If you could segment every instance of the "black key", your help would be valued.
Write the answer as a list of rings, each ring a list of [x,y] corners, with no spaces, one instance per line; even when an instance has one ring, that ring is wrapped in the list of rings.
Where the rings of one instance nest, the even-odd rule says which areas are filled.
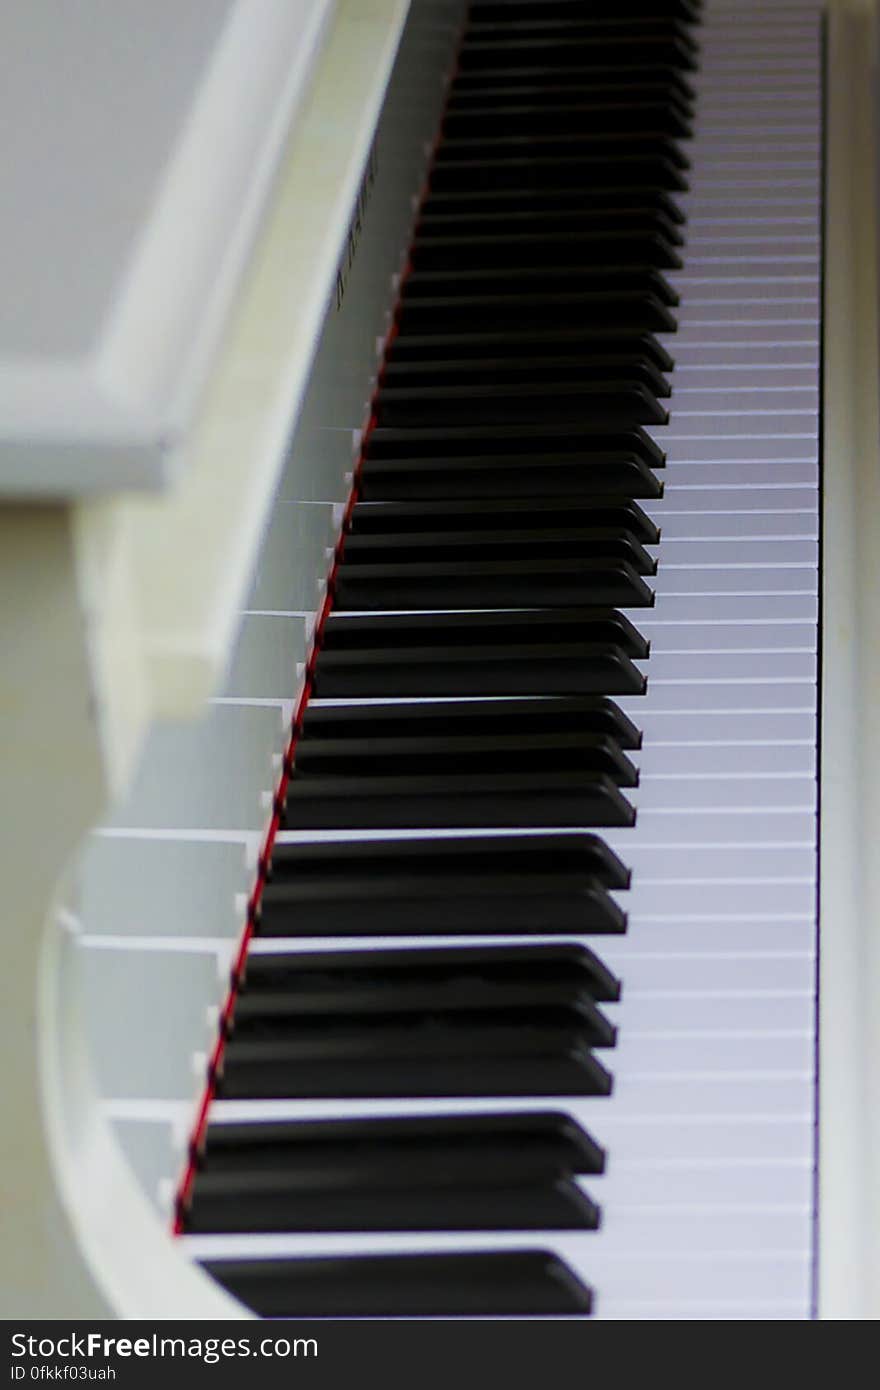
[[[614,741],[606,736],[580,733],[564,734],[536,734],[529,731],[516,735],[427,737],[408,735],[404,728],[395,736],[371,739],[365,743],[351,738],[300,740],[294,754],[293,772],[296,777],[392,777],[492,773],[502,773],[515,766],[518,771],[574,771],[601,772],[621,787],[636,787],[638,780],[636,769]]]
[[[401,1014],[349,1022],[316,1020],[311,1028],[301,1025],[284,1037],[278,1027],[268,1024],[262,1037],[256,1024],[228,1038],[216,1082],[216,1094],[223,1099],[448,1097],[580,1095],[609,1095],[612,1078],[589,1048],[590,1026],[576,1010],[550,1008],[484,1012]]]
[[[457,458],[485,458],[527,455],[531,458],[560,458],[574,455],[582,462],[612,453],[638,458],[649,467],[663,466],[666,457],[651,437],[638,428],[617,431],[543,427],[524,428],[499,426],[453,430],[442,426],[428,429],[408,430],[374,429],[366,440],[364,453],[367,460],[440,458],[449,462]]]
[[[476,295],[507,297],[540,292],[551,296],[562,291],[582,293],[597,291],[604,293],[639,294],[652,297],[669,306],[677,305],[678,297],[662,274],[649,265],[587,265],[575,263],[570,265],[501,267],[493,268],[412,271],[407,278],[402,292],[404,306],[415,300],[445,298],[460,295],[470,298]]]
[[[347,528],[350,534],[370,535],[435,533],[471,529],[508,531],[521,529],[525,519],[533,520],[541,530],[578,528],[622,530],[636,537],[642,544],[653,545],[659,541],[660,530],[635,501],[627,497],[584,496],[561,501],[557,498],[440,501],[427,503],[359,502],[353,507]]]
[[[597,130],[570,129],[561,133],[550,131],[489,134],[477,131],[465,133],[457,138],[447,138],[438,146],[433,171],[462,163],[505,161],[509,159],[527,159],[541,162],[572,158],[609,161],[636,158],[663,160],[681,170],[689,168],[689,161],[676,140],[662,133],[636,129],[618,131],[606,128]]]
[[[572,329],[533,332],[520,328],[497,333],[417,334],[396,335],[387,350],[384,380],[405,367],[426,370],[436,363],[456,363],[462,371],[480,370],[484,360],[506,365],[498,369],[506,371],[520,371],[524,359],[533,371],[542,371],[547,360],[561,364],[572,361],[579,366],[587,363],[602,370],[609,360],[643,363],[655,382],[672,369],[673,359],[650,333]]]
[[[319,698],[380,698],[514,695],[643,694],[646,680],[619,645],[574,640],[566,644],[495,646],[489,654],[473,644],[463,647],[433,643],[427,647],[382,647],[323,652],[319,658],[313,690]]]
[[[495,649],[490,659],[472,646],[465,647],[433,645],[428,648],[361,648],[351,652],[328,652],[320,658],[314,690],[320,699],[397,699],[415,696],[540,695],[643,695],[646,679],[619,646],[574,642],[568,645],[516,646]]]
[[[549,90],[561,94],[566,91],[595,100],[607,94],[617,101],[625,100],[629,94],[639,98],[648,91],[660,88],[668,92],[673,99],[690,104],[695,101],[695,89],[680,67],[674,64],[644,64],[627,68],[618,66],[600,69],[593,65],[571,65],[545,64],[523,55],[520,66],[494,69],[468,70],[458,72],[450,86],[450,94],[456,101],[468,94],[477,94],[482,102],[500,93]]]
[[[515,11],[505,20],[469,20],[466,31],[467,38],[516,40],[576,36],[604,38],[642,36],[674,37],[696,51],[697,45],[687,24],[681,17],[668,14],[653,14],[642,17],[622,17],[584,13],[582,7],[580,15],[546,17],[540,12],[517,16]]]
[[[549,1251],[506,1249],[498,1252],[431,1255],[394,1255],[297,1259],[219,1260],[203,1262],[207,1272],[261,1317],[431,1316],[521,1316],[590,1314],[592,1293],[563,1261]]]
[[[601,1175],[605,1168],[605,1152],[567,1112],[559,1111],[494,1112],[300,1121],[210,1122],[197,1160],[200,1172],[235,1176],[277,1174],[279,1182],[285,1174],[333,1172],[347,1164],[358,1167],[358,1184],[387,1187],[392,1183],[437,1185],[483,1173],[494,1174],[506,1169],[533,1176]]]
[[[542,733],[589,733],[610,737],[621,749],[634,750],[642,746],[639,731],[611,699],[577,697],[548,699],[474,700],[357,705],[333,705],[311,700],[301,722],[301,736],[312,741],[319,739],[386,737],[405,728],[409,733],[436,736]],[[332,615],[324,634],[336,646],[370,644],[370,628],[380,634],[387,626],[419,622],[462,622],[485,616],[500,621],[508,617],[552,621],[557,618],[560,631],[592,616],[572,610],[561,613],[427,615],[426,619],[405,617],[365,617],[358,615]]]
[[[573,69],[582,74],[591,70],[597,71],[605,82],[614,74],[624,81],[637,79],[640,72],[666,68],[678,72],[693,72],[697,65],[693,45],[676,37],[644,36],[634,29],[631,37],[616,37],[606,40],[599,37],[585,38],[578,34],[559,39],[513,38],[504,42],[465,38],[457,54],[457,72],[466,78],[485,73],[497,78],[518,70],[524,65],[539,66],[546,70]]]
[[[560,1002],[618,1001],[621,985],[592,952],[582,945],[540,944],[529,946],[480,946],[278,954],[250,953],[240,981],[235,1016],[266,1007],[267,999],[293,1016],[305,1015],[389,1013],[429,1008],[457,1009],[547,1006]],[[604,1041],[611,1042],[611,1035],[603,1030]]]
[[[589,93],[578,94],[566,88],[554,98],[546,91],[536,100],[527,89],[518,94],[500,96],[496,93],[493,101],[477,94],[449,102],[443,121],[443,133],[451,139],[481,135],[504,135],[603,131],[623,133],[647,130],[676,139],[686,138],[692,133],[687,105],[673,100],[622,102],[609,95],[604,102],[591,100]]]
[[[617,263],[633,263],[639,246],[661,250],[662,254],[677,257],[684,238],[680,228],[666,212],[656,207],[545,209],[517,210],[513,207],[494,212],[480,211],[420,216],[412,249],[412,258],[430,259],[429,252],[439,259],[444,243],[458,241],[463,248],[473,242],[475,255],[483,242],[502,243],[507,240],[524,244],[527,239],[550,243],[576,240],[586,256],[594,253],[611,261],[615,234],[621,239]],[[646,254],[646,263],[653,263]]]
[[[578,266],[588,256],[594,264],[646,266],[674,269],[681,268],[682,262],[672,243],[661,232],[620,230],[616,236],[610,231],[588,233],[579,229],[473,234],[465,227],[460,235],[432,235],[424,231],[420,232],[411,248],[411,263],[418,272],[445,270],[459,266],[472,272],[481,268],[525,266],[530,263]],[[436,228],[439,219],[432,219],[432,228]]]
[[[622,423],[663,425],[668,421],[667,413],[650,390],[637,380],[625,379],[622,373],[620,379],[594,382],[588,377],[565,382],[551,377],[544,381],[525,381],[498,384],[483,382],[474,384],[404,387],[383,386],[374,404],[375,419],[380,426],[400,427],[432,425],[440,418],[458,426],[472,421],[477,424],[523,422],[530,423],[570,421],[575,424]]]
[[[619,186],[615,188],[594,187],[589,185],[552,188],[491,189],[483,187],[476,190],[449,192],[429,191],[421,207],[419,229],[429,220],[439,222],[444,220],[478,216],[502,217],[511,214],[518,217],[558,215],[594,219],[618,218],[623,228],[644,225],[638,218],[662,216],[673,225],[682,225],[684,216],[676,201],[662,189],[652,184],[643,188]]]
[[[331,1068],[363,1039],[368,1055],[371,1047],[394,1058],[406,1055],[406,1040],[414,1041],[416,1055],[436,1055],[432,1040],[423,1048],[427,1035],[439,1031],[454,1054],[460,1049],[462,1036],[474,1040],[478,1050],[493,1055],[503,1050],[504,1041],[513,1029],[531,1030],[533,1038],[561,1034],[594,1048],[613,1048],[617,1031],[588,996],[562,984],[554,989],[534,989],[532,982],[481,989],[472,980],[461,1004],[458,991],[427,985],[403,989],[402,997],[385,994],[383,1010],[372,997],[359,1009],[357,991],[347,988],[326,991],[332,1004],[329,1013],[304,1010],[300,998],[285,991],[276,995],[247,993],[238,997],[227,1040],[234,1061],[253,1057],[253,1048],[275,1061],[294,1061],[300,1055],[317,1058],[317,1063]]]
[[[532,456],[514,453],[467,456],[365,459],[359,473],[361,497],[369,501],[402,500],[481,499],[503,496],[510,498],[622,494],[632,498],[656,498],[662,496],[663,486],[646,462],[631,450],[609,448],[606,452],[586,455],[536,454]]]
[[[332,588],[339,607],[354,611],[431,610],[461,607],[474,609],[478,604],[514,608],[529,604],[546,607],[595,605],[622,607],[651,607],[654,601],[653,592],[632,564],[623,559],[583,559],[576,557],[485,560],[458,559],[379,565],[345,561],[336,572]]]
[[[219,1231],[335,1231],[593,1229],[599,1225],[599,1209],[571,1178],[574,1172],[602,1172],[604,1153],[567,1114],[541,1112],[313,1122],[210,1125],[200,1157],[192,1201],[182,1216],[187,1233]]]
[[[634,291],[580,292],[575,288],[570,292],[494,295],[453,296],[433,298],[407,298],[400,306],[397,317],[398,330],[402,333],[486,332],[531,325],[536,329],[582,327],[597,329],[605,326],[651,332],[675,332],[677,322],[665,303],[653,294]]]
[[[485,836],[420,840],[274,845],[271,872],[264,888],[255,931],[261,936],[347,936],[444,934],[448,935],[619,932],[625,930],[625,915],[606,889],[628,887],[628,872],[601,840],[590,834],[564,834],[503,837]],[[616,998],[616,984],[610,975],[602,986],[597,998]]]
[[[527,526],[527,516],[519,514],[517,529],[478,528],[479,516],[474,517],[474,526],[453,530],[376,533],[355,533],[346,535],[340,560],[341,572],[349,565],[360,568],[375,564],[380,567],[413,565],[422,566],[436,562],[438,566],[472,562],[577,559],[593,562],[601,560],[625,562],[641,575],[653,575],[656,571],[656,561],[626,528],[578,526]]]
[[[646,200],[655,192],[687,192],[689,185],[676,158],[624,153],[607,157],[573,153],[565,157],[530,158],[516,156],[444,162],[434,165],[431,178],[432,192],[505,191],[519,193],[545,188],[555,195],[570,188],[581,198],[584,185],[607,201],[615,200],[624,191],[636,192]]]
[[[515,769],[505,773],[484,774],[418,775],[391,777],[294,777],[288,785],[282,812],[282,825],[290,829],[403,829],[557,827],[632,826],[636,813],[612,780],[606,774],[587,772],[518,773]]]
[[[290,1173],[242,1178],[202,1173],[195,1183],[195,1201],[185,1223],[186,1233],[455,1231],[524,1230],[591,1230],[599,1227],[599,1208],[571,1178],[519,1178],[515,1165],[493,1178],[483,1174],[429,1185],[405,1177],[388,1187],[364,1185],[361,1164],[340,1164],[336,1170]]]
[[[505,635],[501,629],[489,633],[493,645],[480,646],[477,627],[450,633],[452,640],[445,643],[443,627],[428,628],[421,633],[422,647],[418,630],[389,626],[376,629],[377,646],[323,649],[317,663],[313,688],[318,698],[377,698],[473,696],[643,694],[646,680],[632,662],[628,650],[613,640],[615,619],[594,618],[582,636],[572,630],[561,640],[553,640],[549,633],[511,632],[508,645],[497,640]],[[420,615],[432,622],[435,614]],[[404,640],[399,645],[391,640],[396,636]],[[591,629],[599,641],[590,641]]]
[[[449,93],[444,119],[464,117],[471,112],[479,119],[496,111],[551,113],[556,110],[572,110],[574,120],[600,119],[617,129],[656,129],[660,132],[682,138],[689,132],[694,108],[693,96],[687,94],[676,75],[641,82],[637,90],[631,85],[592,81],[588,84],[564,80],[557,84],[539,74],[531,80],[520,76],[507,85],[493,81],[490,91],[476,82],[465,79]],[[563,69],[556,75],[566,80],[569,76]]]
[[[646,682],[641,672],[633,665],[628,649],[614,641],[615,619],[591,618],[587,629],[582,636],[572,631],[559,640],[553,640],[549,633],[511,632],[509,644],[502,641],[503,631],[491,632],[492,647],[480,648],[477,628],[450,634],[452,641],[443,643],[443,628],[426,629],[421,635],[424,645],[418,647],[419,631],[390,626],[376,629],[377,643],[399,635],[406,644],[322,650],[317,663],[312,690],[320,698],[374,698],[482,696],[643,694]],[[432,621],[435,614],[414,615]],[[590,642],[591,628],[599,640]]]
[[[489,529],[505,531],[521,529],[524,519],[530,519],[543,530],[553,527],[613,528],[627,531],[643,544],[656,545],[660,536],[659,529],[636,502],[626,497],[584,497],[560,501],[556,498],[543,498],[483,501],[458,501],[423,503],[382,503],[360,502],[353,508],[348,527],[349,533],[361,535],[437,533],[444,530]],[[631,654],[647,654],[642,646]]]
[[[515,20],[541,20],[580,21],[584,16],[584,0],[471,0],[468,15],[471,23],[505,23]],[[648,19],[652,21],[658,19],[658,0],[615,0],[614,21]],[[702,7],[701,0],[663,0],[661,17],[681,19],[686,22],[695,22],[699,18]]]

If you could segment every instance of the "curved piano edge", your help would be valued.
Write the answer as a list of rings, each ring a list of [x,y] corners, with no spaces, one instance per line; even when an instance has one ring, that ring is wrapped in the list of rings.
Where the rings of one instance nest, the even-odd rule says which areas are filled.
[[[821,873],[819,1003],[819,1316],[831,1320],[876,1319],[880,1314],[880,1015],[876,1002],[880,986],[880,642],[880,420],[878,332],[877,103],[877,0],[841,0],[829,6],[827,27],[823,439],[823,619],[820,832]]]
[[[53,911],[38,960],[38,1062],[41,1086],[42,1116],[54,1180],[53,1191],[47,1195],[50,1219],[54,1222],[54,1253],[57,1260],[59,1239],[70,1246],[64,1264],[75,1269],[75,1278],[66,1273],[50,1305],[55,1313],[63,1306],[66,1316],[100,1315],[137,1319],[249,1319],[254,1316],[190,1261],[160,1221],[124,1158],[98,1101],[83,1022],[76,1017],[83,995],[76,979],[78,953],[74,936],[65,926],[63,911]]]
[[[69,976],[77,953],[69,932],[60,928],[55,916],[59,881],[108,798],[106,767],[96,714],[72,517],[64,507],[0,507],[0,647],[0,703],[7,729],[2,772],[3,833],[0,837],[0,938],[3,947],[4,1123],[0,1129],[0,1310],[7,1319],[139,1314],[244,1317],[244,1311],[184,1260],[148,1210],[97,1107],[85,1047],[81,994]]]

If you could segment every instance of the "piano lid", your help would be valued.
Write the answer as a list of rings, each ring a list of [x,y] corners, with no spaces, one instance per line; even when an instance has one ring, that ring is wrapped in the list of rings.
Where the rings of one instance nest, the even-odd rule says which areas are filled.
[[[99,490],[163,485],[179,470],[180,442],[190,423],[268,193],[281,149],[333,12],[336,0],[153,0],[83,0],[73,7],[54,0],[34,0],[0,9],[0,126],[7,134],[0,153],[0,494],[67,498]]]

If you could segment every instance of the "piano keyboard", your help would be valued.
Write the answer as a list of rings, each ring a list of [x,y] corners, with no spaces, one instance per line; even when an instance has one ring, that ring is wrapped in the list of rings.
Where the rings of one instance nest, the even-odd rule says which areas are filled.
[[[277,808],[279,826],[227,1010],[212,1083],[178,1208],[182,1243],[235,1295],[261,1315],[810,1318],[813,1305],[821,59],[819,7],[810,0],[617,3],[604,13],[568,0],[474,0],[469,17],[339,547]]]

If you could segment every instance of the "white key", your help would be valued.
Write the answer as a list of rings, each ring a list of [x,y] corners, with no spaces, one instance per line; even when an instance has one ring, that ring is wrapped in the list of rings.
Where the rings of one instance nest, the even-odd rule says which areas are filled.
[[[742,538],[746,540],[766,539],[775,541],[799,538],[815,540],[818,534],[818,521],[814,496],[811,505],[773,505],[779,501],[768,488],[765,492],[763,509],[754,503],[750,506],[743,506],[744,498],[731,494],[735,500],[728,509],[709,507],[708,489],[700,489],[697,498],[673,488],[652,509],[653,518],[660,524],[663,542]]]
[[[628,616],[637,626],[653,624],[655,628],[670,624],[680,626],[691,624],[769,622],[783,624],[790,620],[799,624],[809,622],[815,625],[818,612],[817,596],[811,594],[762,596],[737,595],[708,597],[688,594],[674,595],[666,593],[662,604],[652,609],[628,609]]]
[[[737,743],[708,745],[701,743],[657,746],[647,745],[635,756],[643,782],[658,775],[730,775],[755,776],[776,774],[810,776],[815,775],[815,747],[807,744],[769,744]]]
[[[815,685],[811,680],[797,682],[777,683],[752,681],[721,686],[706,684],[693,684],[675,685],[658,681],[649,682],[649,696],[644,705],[644,712],[633,702],[640,697],[616,697],[620,708],[632,715],[647,729],[655,713],[659,711],[697,712],[755,710],[815,711]]]
[[[706,623],[666,621],[656,618],[655,610],[636,619],[639,630],[651,643],[651,663],[659,657],[689,653],[732,653],[743,655],[754,653],[814,652],[817,641],[815,621],[807,621],[785,623],[769,621],[759,623],[752,621]]]
[[[638,914],[646,919],[659,917],[670,918],[700,918],[708,896],[723,903],[725,912],[751,916],[785,914],[808,915],[815,907],[815,884],[812,876],[805,881],[719,882],[707,878],[696,882],[647,883],[637,873],[623,906],[634,917]]]
[[[649,661],[644,665],[650,684],[674,681],[682,683],[708,681],[717,682],[768,681],[816,681],[816,658],[812,652],[751,650],[744,643],[744,649],[725,652],[701,651],[691,652],[665,651],[662,639],[655,641]]]
[[[740,877],[763,879],[776,875],[785,879],[807,879],[815,874],[815,852],[812,846],[787,846],[776,843],[770,846],[745,841],[731,845],[700,846],[699,873],[709,879],[727,881]],[[637,872],[637,881],[655,884],[664,880],[685,880],[695,874],[693,847],[670,844],[654,845],[636,841],[630,841],[627,858]],[[614,834],[602,832],[607,843],[614,843]]]

